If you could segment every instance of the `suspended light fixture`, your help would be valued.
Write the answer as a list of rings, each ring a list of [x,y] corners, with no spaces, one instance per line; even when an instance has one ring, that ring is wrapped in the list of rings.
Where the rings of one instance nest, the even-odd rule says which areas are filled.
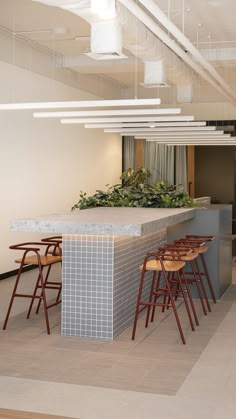
[[[161,128],[153,126],[148,125],[147,127],[138,127],[128,128],[124,127],[116,128],[105,128],[104,131],[106,133],[129,133],[131,136],[133,132],[146,133],[153,132],[151,133],[156,133],[158,135],[189,135],[194,134],[204,135],[208,134],[217,135],[222,134],[225,132],[223,130],[219,131],[217,130],[216,132],[216,126],[202,127],[195,126],[197,127],[169,127]]]
[[[84,108],[91,108],[104,107],[102,108],[111,107],[148,106],[155,106],[160,104],[161,100],[158,98],[153,98],[149,99],[135,99],[113,100],[77,101],[48,102],[16,103],[9,103],[3,104],[5,103],[0,104],[0,110],[22,110],[45,109],[53,109]]]
[[[147,131],[132,130],[134,131],[131,131],[133,132],[124,130],[125,131],[120,132],[121,137],[122,136],[133,136],[142,135],[147,137],[154,136],[157,138],[163,138],[170,137],[185,138],[200,137],[198,138],[205,137],[209,138],[212,137],[218,138],[225,137],[230,137],[230,134],[226,134],[225,135],[223,131],[197,132],[163,132],[159,133],[151,129]]]
[[[151,121],[156,122],[177,121],[190,121],[194,120],[194,116],[162,116],[158,117],[154,116],[141,116],[135,117],[129,116],[131,117],[120,117],[88,118],[71,118],[61,119],[61,123],[64,124],[78,124],[95,123],[118,122],[135,122],[140,121],[144,122]]]
[[[146,139],[147,142],[156,142],[165,144],[166,143],[178,144],[180,143],[187,144],[185,145],[191,144],[194,142],[200,144],[205,143],[216,144],[220,143],[224,144],[226,142],[230,143],[234,143],[236,139],[235,137],[228,137],[224,138],[224,136],[215,138],[203,137],[205,138],[193,137],[187,138],[185,139],[180,137],[180,138],[167,137],[165,138],[160,138],[154,137],[156,136],[146,138],[145,136],[136,136],[133,138],[138,139]]]
[[[77,111],[60,111],[52,112],[54,111],[48,112],[36,112],[32,114],[36,118],[49,118],[82,117],[88,117],[97,116],[95,117],[104,116],[112,116],[112,115],[116,116],[127,115],[125,116],[132,115],[150,115],[181,114],[181,108],[170,108],[168,109],[123,109],[103,110],[99,110]]]
[[[207,139],[207,140],[214,141],[218,139],[219,140],[232,138],[229,134],[214,136],[216,137],[205,134],[204,136],[196,135],[187,136],[187,138],[181,135],[170,135],[172,134],[165,136],[158,136],[157,137],[155,133],[150,133],[140,134],[137,132],[132,135],[136,138],[141,138],[139,137],[146,138],[147,141],[154,138],[155,138],[156,141],[165,142],[165,141],[170,139],[173,141],[183,140],[184,141],[188,141],[192,139],[197,139],[200,141]],[[119,134],[122,136],[131,135],[126,133],[121,133],[123,134]]]
[[[120,122],[114,123],[93,123],[85,124],[84,127],[87,128],[124,128],[149,127],[155,128],[156,127],[160,127],[160,130],[162,130],[164,126],[171,130],[180,129],[180,130],[186,127],[186,129],[190,129],[190,130],[195,127],[205,127],[206,129],[206,122],[204,121],[191,121],[189,122],[158,122],[160,123],[152,122],[130,122],[124,123]],[[210,127],[215,129],[217,127]]]
[[[164,144],[167,146],[204,146],[236,146],[236,140],[234,141],[226,141],[228,140],[220,142],[215,143],[211,142],[198,143],[197,141],[192,141],[188,143],[183,143],[181,142],[175,143],[169,142]]]

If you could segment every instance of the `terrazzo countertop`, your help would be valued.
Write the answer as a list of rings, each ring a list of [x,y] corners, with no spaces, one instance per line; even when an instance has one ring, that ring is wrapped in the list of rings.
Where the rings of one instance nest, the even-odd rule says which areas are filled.
[[[169,226],[189,220],[195,216],[195,209],[191,208],[168,208],[164,209],[160,208],[110,208],[103,207],[83,210],[76,210],[68,213],[47,215],[24,219],[16,219],[11,221],[11,231],[27,232],[41,232],[45,233],[103,235],[134,236],[142,236],[160,230]]]

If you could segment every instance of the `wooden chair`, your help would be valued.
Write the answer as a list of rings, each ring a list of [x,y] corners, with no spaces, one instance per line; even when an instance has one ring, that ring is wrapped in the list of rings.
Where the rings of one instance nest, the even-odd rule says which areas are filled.
[[[36,299],[43,302],[47,333],[50,334],[50,330],[48,314],[48,309],[58,303],[56,302],[49,305],[47,302],[45,280],[44,272],[47,267],[46,276],[49,276],[50,269],[53,264],[58,263],[62,261],[62,255],[54,255],[58,246],[57,242],[26,242],[10,246],[10,249],[22,251],[23,253],[22,257],[14,261],[20,265],[7,313],[4,323],[3,328],[5,331],[7,325],[15,297],[26,298],[30,298],[31,300],[27,315],[27,319],[29,318],[33,304]],[[19,282],[23,272],[23,267],[26,265],[35,265],[38,269],[38,274],[33,292],[28,294],[17,292]],[[58,285],[53,289],[59,290]],[[38,290],[40,290],[40,294],[38,294]]]
[[[162,306],[162,310],[169,307],[172,307],[177,325],[183,344],[187,344],[186,343],[175,302],[175,297],[176,293],[174,288],[171,286],[170,274],[174,272],[180,287],[180,292],[184,300],[192,331],[194,327],[182,280],[181,282],[181,274],[185,265],[185,261],[176,260],[177,257],[173,258],[169,255],[165,255],[162,251],[157,253],[150,253],[146,255],[143,265],[140,268],[141,272],[141,276],[136,307],[132,335],[133,341],[135,338],[137,323],[139,314],[144,310],[147,309],[145,328],[148,326],[150,311],[152,307]],[[148,272],[153,272],[148,300],[143,300],[143,290],[145,278]]]
[[[200,283],[202,292],[205,299],[208,310],[210,313],[211,309],[209,299],[207,295],[204,278],[206,280],[213,302],[216,303],[216,300],[214,291],[208,270],[204,255],[208,251],[208,247],[207,243],[214,240],[214,236],[187,235],[186,237],[178,239],[174,243],[177,245],[191,247],[198,256],[194,261],[195,269],[195,273],[191,271],[186,272],[187,278],[197,275],[198,281]],[[200,264],[198,263],[200,259]],[[206,314],[204,310],[203,308],[204,313]]]

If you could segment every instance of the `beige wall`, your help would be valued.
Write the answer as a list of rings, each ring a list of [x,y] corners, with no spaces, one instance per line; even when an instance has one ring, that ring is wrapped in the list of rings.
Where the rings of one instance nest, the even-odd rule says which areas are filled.
[[[42,237],[38,234],[10,232],[10,219],[70,211],[71,206],[78,200],[80,190],[86,191],[91,194],[98,188],[105,188],[106,184],[118,183],[121,172],[121,138],[117,135],[104,134],[102,130],[86,130],[78,125],[65,126],[60,124],[59,120],[43,119],[33,119],[31,111],[16,111],[10,112],[0,111],[0,194],[1,198],[0,215],[1,246],[0,259],[0,274],[15,268],[12,251],[8,249],[10,244]],[[70,100],[93,99],[92,96],[58,82],[8,64],[0,62],[0,102],[19,101],[60,100]]]

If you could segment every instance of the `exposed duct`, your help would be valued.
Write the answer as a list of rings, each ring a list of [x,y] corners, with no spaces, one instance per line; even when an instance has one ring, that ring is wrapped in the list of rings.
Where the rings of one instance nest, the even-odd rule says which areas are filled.
[[[228,48],[230,47],[226,48],[211,48],[201,49],[200,52],[204,58],[208,60],[209,61],[235,61],[236,59],[236,48],[234,47]]]
[[[192,84],[178,84],[176,88],[176,96],[177,102],[182,103],[192,103]]]
[[[153,1],[154,0],[139,0],[140,2],[152,15],[169,33],[173,35],[176,39],[184,48],[185,55],[191,54],[194,59],[196,59],[199,64],[198,71],[202,76],[219,90],[219,86],[224,95],[228,97],[231,101],[236,102],[236,95],[225,81],[215,69],[201,54],[198,50],[189,40]],[[192,68],[194,67],[192,63],[192,59],[183,61],[189,62]],[[123,4],[127,2],[122,0],[118,0]],[[203,68],[203,71],[200,70]],[[173,42],[173,38],[171,41]]]
[[[218,73],[217,74],[219,79],[223,81],[222,83],[215,79],[212,74],[208,72],[198,60],[194,61],[192,57],[186,51],[186,49],[182,49],[166,32],[162,30],[155,20],[150,17],[147,13],[131,0],[119,0],[119,2],[126,6],[129,10],[147,26],[157,37],[198,74],[209,83],[218,91],[224,96],[226,96],[229,100],[235,104],[236,100],[236,96],[231,89]],[[168,20],[177,30],[181,33],[172,23],[172,22]],[[208,62],[207,64],[208,68],[210,65]],[[225,90],[225,84],[228,87]],[[140,2],[144,2],[144,0],[140,0]],[[155,5],[151,2],[154,7],[155,9]],[[216,72],[213,67],[213,72]],[[166,19],[168,18],[164,15]],[[200,61],[204,60],[202,56],[202,60]],[[188,41],[191,45],[190,41]]]
[[[32,0],[52,6],[57,6],[69,11],[79,16],[88,22],[91,26],[91,33],[90,52],[85,54],[95,59],[104,59],[127,58],[122,53],[122,48],[119,42],[122,42],[125,49],[144,62],[146,60],[156,60],[168,54],[168,50],[158,40],[155,35],[147,29],[145,25],[124,7],[119,4],[118,14],[116,9],[115,0],[86,0],[82,1],[54,0]],[[108,29],[109,23],[108,16],[114,19],[111,25],[111,30]],[[121,40],[121,35],[123,39]]]
[[[91,40],[90,44],[91,48],[91,52],[87,54],[93,58],[97,59],[106,58],[124,58],[124,55],[122,53],[122,31],[121,26],[117,19],[112,20],[93,22],[91,24]]]
[[[150,88],[155,87],[167,87],[168,85],[166,81],[166,74],[165,65],[163,60],[158,60],[156,61],[145,61],[144,64],[144,83],[140,84],[144,87]]]
[[[163,58],[162,51],[159,50],[164,48],[165,52],[170,50],[205,80],[215,88],[221,95],[226,96],[231,102],[236,103],[236,95],[225,81],[215,69],[162,11],[153,0],[139,0],[139,3],[146,8],[146,11],[138,5],[136,1],[132,0],[119,0],[118,4],[125,6],[125,8],[119,7],[119,19],[122,24],[126,21],[123,27],[123,46],[133,54],[144,62],[153,60]],[[67,0],[38,0],[39,2],[53,6],[58,6],[70,11],[78,15],[86,20],[91,24],[96,21],[101,20],[101,15],[92,9],[92,0],[83,1]],[[107,58],[115,58],[108,53],[112,52],[108,49],[107,54]],[[99,5],[105,4],[107,0],[100,0]],[[166,29],[161,29],[160,24]],[[135,15],[130,19],[129,15]],[[109,1],[113,5],[113,0]],[[103,52],[104,58],[106,53]]]

